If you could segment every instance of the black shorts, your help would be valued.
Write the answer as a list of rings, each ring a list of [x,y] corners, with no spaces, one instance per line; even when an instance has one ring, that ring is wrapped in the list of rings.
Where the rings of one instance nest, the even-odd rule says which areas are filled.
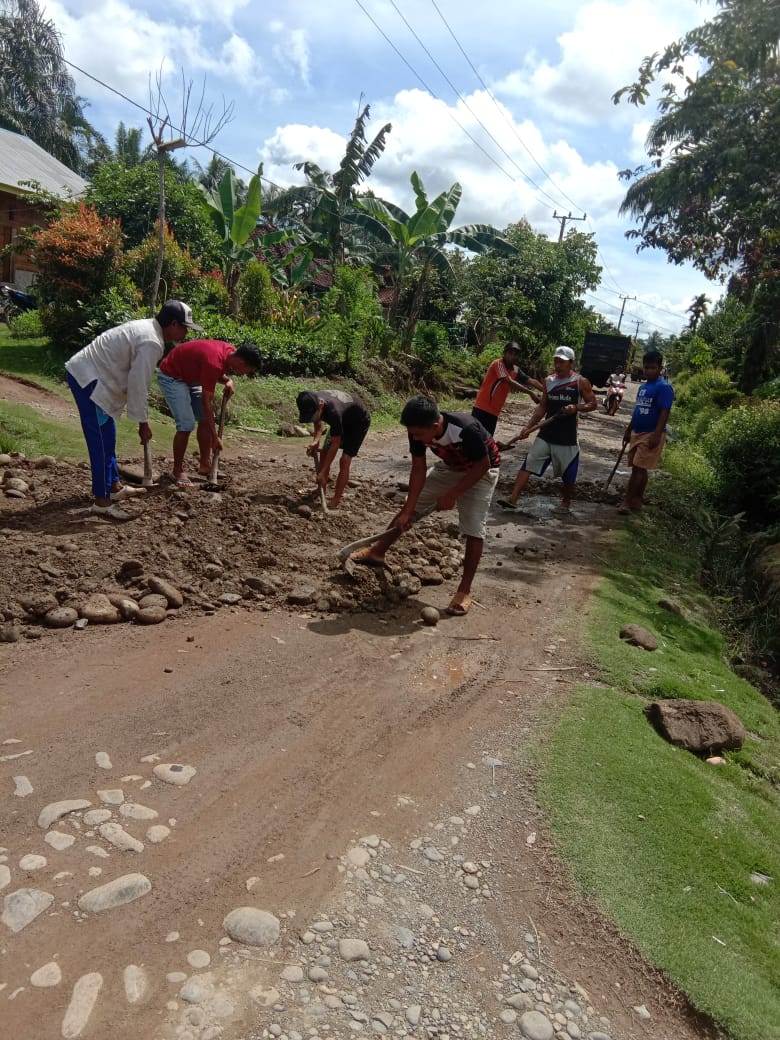
[[[347,427],[343,429],[341,443],[341,447],[343,454],[352,457],[357,456],[370,427],[370,417],[368,417],[360,423],[351,424]]]
[[[491,413],[487,412],[480,408],[474,407],[471,412],[472,417],[478,420],[487,431],[492,435],[494,434],[497,426],[498,416]]]

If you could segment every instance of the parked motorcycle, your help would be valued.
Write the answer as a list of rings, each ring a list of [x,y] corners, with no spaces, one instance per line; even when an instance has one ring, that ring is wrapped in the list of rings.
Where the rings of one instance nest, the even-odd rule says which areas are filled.
[[[37,300],[35,296],[16,289],[8,283],[2,282],[0,286],[0,320],[8,323],[17,314],[36,309],[37,305]]]
[[[607,391],[603,401],[603,406],[606,413],[610,415],[615,415],[619,408],[625,393],[625,381],[615,376],[610,376],[608,382]]]

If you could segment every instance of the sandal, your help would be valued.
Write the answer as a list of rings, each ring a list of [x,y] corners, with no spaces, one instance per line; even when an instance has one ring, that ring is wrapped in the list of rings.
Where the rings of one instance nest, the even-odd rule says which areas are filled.
[[[176,487],[183,488],[188,488],[193,486],[193,482],[188,476],[184,474],[174,478],[174,483]]]
[[[461,617],[466,615],[469,612],[472,602],[470,595],[457,592],[446,609],[448,615]]]
[[[138,487],[127,485],[123,485],[118,491],[110,493],[110,498],[111,502],[117,502],[123,499],[139,495],[143,495],[147,493],[147,489],[143,487]]]
[[[352,563],[366,566],[377,569],[383,569],[387,567],[385,560],[378,560],[369,555],[370,549],[359,550],[348,557]]]

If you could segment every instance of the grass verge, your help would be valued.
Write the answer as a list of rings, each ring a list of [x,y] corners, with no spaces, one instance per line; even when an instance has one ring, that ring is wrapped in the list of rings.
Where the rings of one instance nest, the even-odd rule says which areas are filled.
[[[695,580],[698,554],[695,529],[672,524],[663,497],[675,495],[673,477],[652,487],[661,508],[631,521],[619,537],[609,568],[590,604],[585,635],[589,655],[600,663],[603,687],[578,686],[545,751],[540,796],[548,810],[558,845],[583,889],[597,899],[620,928],[652,963],[665,970],[699,1008],[720,1023],[735,1040],[777,1040],[780,1036],[780,814],[780,718],[767,700],[724,663],[724,639],[709,626],[710,607]],[[716,700],[740,715],[750,735],[742,751],[726,754],[726,765],[714,767],[664,741],[643,717],[647,701],[665,697]],[[658,635],[659,649],[652,653],[628,646],[617,638],[621,625],[636,621]],[[661,595],[675,599],[685,607],[685,619],[657,607]],[[767,885],[756,884],[750,876],[757,871],[774,879]]]

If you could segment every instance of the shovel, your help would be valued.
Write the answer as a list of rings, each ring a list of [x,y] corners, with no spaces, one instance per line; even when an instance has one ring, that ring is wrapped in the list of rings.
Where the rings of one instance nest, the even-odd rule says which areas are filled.
[[[521,438],[519,435],[511,439],[507,442],[498,442],[497,445],[500,451],[510,451],[519,440],[527,438],[532,433],[536,432],[559,419],[565,414],[562,410],[553,415],[542,420],[530,428],[525,436]]]
[[[340,563],[345,564],[349,562],[349,558],[355,550],[371,545],[378,541],[388,534],[400,534],[401,532],[397,526],[393,526],[375,534],[367,536],[350,543],[339,550],[337,556]],[[434,503],[415,515],[415,523],[436,510],[436,504]]]
[[[203,486],[203,490],[214,492],[220,490],[218,483],[218,473],[220,453],[220,449],[216,449],[213,454],[212,465],[207,480]],[[227,396],[224,390],[223,390],[219,415],[218,426],[218,436],[221,441],[223,435],[227,401]]]
[[[324,487],[318,482],[318,486],[320,502],[322,510],[325,515],[329,515],[330,511],[327,504]],[[312,455],[314,463],[315,477],[317,476],[320,466],[320,449],[318,445],[313,452]]]
[[[620,452],[612,470],[609,475],[605,484],[604,490],[607,491],[612,480],[615,475],[627,446],[627,442],[623,442]]]
[[[144,456],[144,473],[142,481],[142,486],[146,488],[151,488],[157,486],[153,481],[153,469],[151,441],[145,441],[143,446]]]

